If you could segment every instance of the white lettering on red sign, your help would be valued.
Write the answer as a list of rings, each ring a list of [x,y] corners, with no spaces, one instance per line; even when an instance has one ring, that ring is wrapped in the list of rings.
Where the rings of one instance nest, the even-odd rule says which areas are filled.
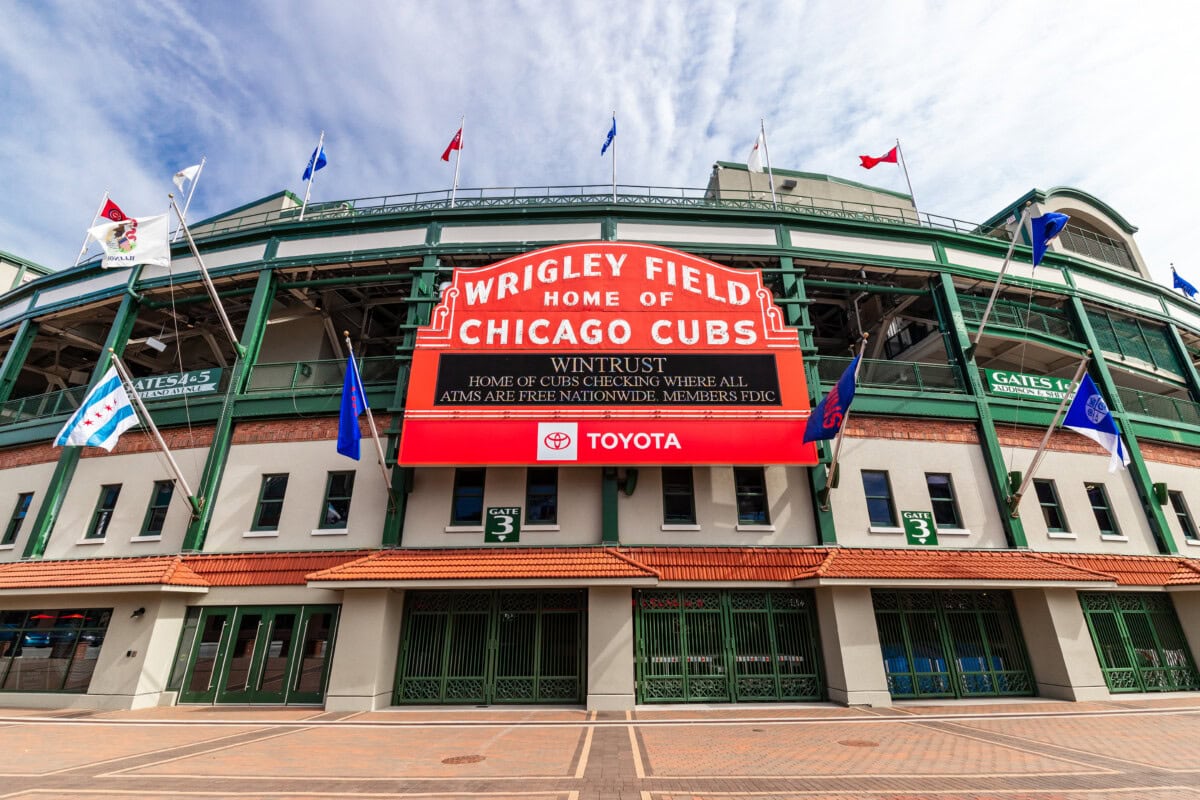
[[[592,449],[602,449],[606,450],[627,449],[649,450],[682,449],[680,442],[676,435],[670,432],[602,433],[589,432],[585,434]]]

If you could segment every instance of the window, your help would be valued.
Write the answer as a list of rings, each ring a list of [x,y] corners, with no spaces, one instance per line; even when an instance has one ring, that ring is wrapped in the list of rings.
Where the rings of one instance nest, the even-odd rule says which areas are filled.
[[[525,523],[530,524],[552,525],[557,523],[558,473],[558,468],[528,468],[527,473],[525,508]]]
[[[696,525],[693,471],[691,467],[662,467],[663,514],[663,525]]]
[[[16,504],[2,540],[0,540],[0,544],[5,545],[14,544],[23,524],[32,500],[33,492],[25,492],[18,495]]]
[[[251,530],[259,531],[278,530],[285,495],[288,481],[288,474],[263,475],[258,505]]]
[[[770,525],[770,520],[767,505],[764,467],[734,467],[735,490],[738,518],[738,524],[759,525]]]
[[[1178,520],[1181,529],[1184,534],[1186,539],[1193,540],[1200,539],[1184,497],[1181,491],[1170,491],[1168,494],[1171,505]]]
[[[24,611],[0,611],[0,691],[65,692],[84,693],[88,690],[111,615],[111,609],[77,609],[47,609]]]
[[[85,539],[104,539],[121,489],[121,484],[102,486],[99,499],[89,528]]]
[[[1119,536],[1120,532],[1114,517],[1104,485],[1098,483],[1094,484],[1088,483],[1085,487],[1095,518],[1101,534]]]
[[[141,533],[144,536],[157,536],[161,535],[174,489],[174,482],[169,480],[155,481],[150,503]]]
[[[898,527],[897,518],[888,473],[884,471],[863,470],[861,472],[870,525],[878,527]]]
[[[926,479],[935,522],[938,526],[953,529],[961,529],[962,525],[950,475],[935,473],[926,473]]]
[[[456,468],[452,504],[451,525],[482,525],[483,519],[485,468]]]
[[[1052,533],[1069,531],[1058,497],[1054,481],[1036,478],[1033,482],[1038,501],[1041,507],[1047,530]]]
[[[329,473],[318,529],[344,529],[348,527],[348,520],[355,477],[356,473],[352,471]]]

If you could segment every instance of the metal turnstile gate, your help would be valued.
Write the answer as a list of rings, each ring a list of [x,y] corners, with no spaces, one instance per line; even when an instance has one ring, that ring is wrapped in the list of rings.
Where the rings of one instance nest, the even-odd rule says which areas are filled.
[[[1082,592],[1080,598],[1107,686],[1111,692],[1200,690],[1200,678],[1170,597],[1161,593],[1116,593]]]

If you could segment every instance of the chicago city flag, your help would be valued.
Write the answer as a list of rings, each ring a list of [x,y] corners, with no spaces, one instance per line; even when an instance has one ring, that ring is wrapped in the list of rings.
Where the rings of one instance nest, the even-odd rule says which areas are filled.
[[[168,266],[170,262],[170,251],[167,214],[149,217],[129,218],[108,222],[89,228],[88,234],[100,243],[104,254],[101,266],[106,268],[131,266],[137,264],[147,264],[159,266]]]
[[[1130,457],[1123,444],[1119,430],[1102,396],[1089,375],[1085,374],[1079,385],[1063,422],[1063,426],[1089,438],[1101,445],[1111,455],[1109,471],[1113,472],[1130,464]]]
[[[110,367],[99,382],[88,394],[79,408],[63,427],[54,442],[54,446],[96,446],[111,451],[124,431],[137,424],[138,420],[128,395],[114,367]]]
[[[834,438],[840,429],[855,392],[856,372],[861,355],[852,361],[829,394],[814,408],[806,426],[802,441],[806,443],[814,441]]]

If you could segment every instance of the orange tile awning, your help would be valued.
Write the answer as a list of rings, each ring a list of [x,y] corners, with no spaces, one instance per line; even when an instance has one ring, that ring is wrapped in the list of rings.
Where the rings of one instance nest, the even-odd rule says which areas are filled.
[[[208,587],[208,583],[185,564],[181,555],[155,557],[97,558],[70,560],[20,561],[0,565],[0,590],[22,590],[135,587]]]
[[[818,578],[848,580],[852,579],[973,582],[1079,582],[1103,584],[1115,582],[1109,575],[1049,559],[1028,551],[994,550],[975,550],[839,548],[833,551],[817,571]]]
[[[400,549],[376,552],[364,558],[327,569],[307,576],[311,583],[442,581],[482,580],[493,581],[567,580],[625,582],[632,581],[653,583],[660,577],[656,571],[614,549],[605,547],[572,547],[550,548],[518,547],[482,547],[466,549]]]
[[[309,574],[361,559],[373,552],[368,550],[348,551],[319,551],[223,554],[197,554],[183,556],[184,564],[213,587],[227,587],[305,585]]]
[[[663,581],[714,582],[788,582],[812,577],[831,552],[826,548],[809,548],[691,547],[640,547],[621,549],[628,557],[661,573]]]
[[[1200,585],[1200,563],[1188,558],[1151,556],[1117,556],[1098,554],[1045,554],[1047,559],[1109,575],[1121,586],[1154,586],[1158,587],[1173,586]]]

